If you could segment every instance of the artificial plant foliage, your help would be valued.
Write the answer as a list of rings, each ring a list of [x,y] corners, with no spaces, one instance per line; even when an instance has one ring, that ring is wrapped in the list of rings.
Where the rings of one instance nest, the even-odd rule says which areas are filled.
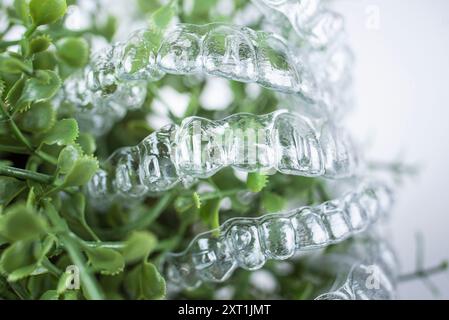
[[[171,121],[179,124],[183,117],[196,116],[219,119],[236,112],[263,114],[276,110],[278,100],[273,92],[262,88],[257,96],[246,95],[248,85],[232,81],[228,84],[234,98],[226,110],[211,110],[203,105],[200,97],[209,79],[168,75],[158,81],[148,84],[148,92],[144,105],[139,109],[130,112],[105,135],[97,138],[81,130],[75,118],[75,108],[58,98],[65,79],[88,64],[92,42],[97,37],[112,43],[118,18],[110,15],[100,21],[90,12],[91,26],[76,32],[65,27],[67,4],[77,5],[77,1],[53,0],[16,0],[6,11],[9,23],[7,30],[0,30],[0,299],[161,299],[167,297],[167,285],[160,267],[166,252],[184,249],[191,239],[199,232],[217,228],[225,219],[238,216],[253,217],[285,209],[292,198],[296,205],[316,204],[330,199],[323,181],[313,178],[251,173],[242,179],[230,167],[187,188],[179,187],[141,202],[115,200],[106,210],[93,205],[85,192],[86,185],[105,159],[117,148],[136,144],[156,129],[145,119],[159,115],[154,102],[164,103],[160,89],[169,87],[190,97],[182,118],[167,111]],[[235,288],[232,297],[240,299],[280,297],[296,299],[310,299],[333,281],[331,276],[307,269],[300,261],[293,261],[288,277],[273,261],[263,267],[278,280],[279,286],[271,295],[252,286],[250,271],[239,270],[227,283],[219,285],[206,284],[195,290],[178,292],[172,297],[212,299],[220,286]],[[148,27],[146,34],[149,45],[137,44],[135,58],[131,65],[131,73],[141,68],[158,49],[165,29],[175,20],[188,23],[230,22],[233,14],[225,16],[213,11],[216,0],[193,1],[192,9],[185,13],[180,1],[172,0],[163,5],[155,0],[133,2]],[[80,288],[67,287],[72,274],[68,271],[74,265],[79,272]],[[26,30],[13,41],[3,39],[15,25]],[[246,1],[234,0],[234,12],[243,7]]]

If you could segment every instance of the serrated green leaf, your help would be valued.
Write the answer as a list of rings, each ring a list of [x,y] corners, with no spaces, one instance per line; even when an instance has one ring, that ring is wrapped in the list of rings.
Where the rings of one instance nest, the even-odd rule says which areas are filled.
[[[1,53],[3,54],[0,54],[0,72],[4,73],[15,74],[19,74],[23,72],[30,73],[32,73],[32,68],[31,68],[26,64],[17,58],[9,55],[5,53]]]
[[[265,209],[269,212],[271,213],[279,211],[283,208],[285,203],[284,198],[274,193],[269,192],[265,192],[262,197],[262,204]]]
[[[72,67],[77,68],[82,67],[87,64],[89,57],[89,46],[87,42],[84,38],[78,37],[67,37],[62,39],[61,39],[56,43],[57,53],[58,57],[67,64]]]
[[[41,136],[41,143],[51,145],[55,144],[60,145],[66,145],[73,144],[77,137],[79,132],[77,123],[75,119],[63,119],[56,122],[54,126],[48,131],[45,134]]]
[[[5,99],[8,103],[10,105],[15,105],[20,98],[21,95],[26,82],[26,77],[22,76],[19,80],[16,81],[7,94],[6,99]]]
[[[106,275],[111,275],[116,274],[123,271],[125,263],[123,256],[118,252],[112,249],[105,248],[99,247],[94,248],[90,248],[86,250],[90,265],[95,272],[99,272]]]
[[[127,275],[125,279],[125,284],[127,288],[133,299],[161,299],[165,297],[166,293],[166,285],[165,280],[160,274],[155,266],[151,263],[147,262],[143,262],[137,266],[131,271]]]
[[[40,69],[41,70],[53,70],[56,68],[57,64],[57,60],[55,54],[52,52],[47,50],[36,54],[34,55],[33,64],[33,68],[36,70]]]
[[[58,160],[58,172],[64,174],[68,173],[73,167],[81,155],[81,152],[77,146],[73,145],[68,145],[62,149],[59,155]]]
[[[134,231],[125,242],[125,246],[122,253],[127,263],[131,263],[145,258],[153,251],[156,246],[157,242],[157,238],[153,233],[146,231]]]
[[[85,154],[90,155],[91,155],[95,152],[96,148],[96,144],[95,139],[92,135],[92,134],[84,132],[81,132],[78,137],[76,141],[81,147]]]
[[[21,96],[17,103],[19,111],[27,108],[32,102],[36,103],[48,101],[50,99],[56,94],[59,89],[61,85],[61,81],[58,75],[54,71],[48,70],[36,70],[36,76],[32,78],[26,80]]]
[[[149,23],[149,28],[142,33],[141,37],[141,41],[131,42],[124,48],[125,55],[132,55],[131,65],[129,71],[131,74],[140,70],[148,64],[148,62],[158,51],[162,41],[162,36],[163,32],[177,12],[177,8],[176,1],[170,1],[169,3],[161,7],[150,16]]]
[[[47,35],[43,35],[33,38],[30,42],[30,53],[33,54],[41,52],[47,50],[50,45],[51,45],[51,38]]]
[[[26,184],[23,182],[11,177],[0,176],[0,206],[5,206],[12,200],[22,191],[26,188]]]
[[[33,107],[22,114],[20,114],[16,122],[20,129],[28,132],[35,133],[43,132],[50,129],[55,123],[56,119],[56,112],[50,102],[41,102],[33,105]]]
[[[3,216],[0,217],[0,234],[5,238],[13,242],[17,241],[37,238],[46,232],[46,223],[33,209],[28,207],[24,204],[17,204],[8,208]]]
[[[67,7],[66,0],[31,0],[29,6],[30,10],[30,14],[32,18],[33,23],[37,26],[46,24],[50,24],[57,21],[66,13]]]
[[[247,188],[253,192],[260,192],[266,185],[268,181],[268,177],[264,174],[256,172],[252,172],[248,174],[247,179]]]
[[[92,177],[99,168],[98,161],[94,158],[90,156],[83,156],[77,160],[73,166],[64,178],[62,185],[66,187],[73,186],[81,186],[89,182]]]

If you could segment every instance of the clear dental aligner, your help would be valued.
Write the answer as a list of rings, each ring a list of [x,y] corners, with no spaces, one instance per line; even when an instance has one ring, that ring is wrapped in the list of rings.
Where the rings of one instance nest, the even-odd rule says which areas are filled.
[[[186,117],[180,125],[169,125],[151,134],[136,146],[119,149],[113,153],[91,180],[88,186],[90,196],[97,199],[112,198],[118,196],[126,198],[137,198],[149,193],[161,192],[171,189],[180,181],[210,177],[225,166],[231,166],[236,169],[248,172],[260,171],[267,172],[277,171],[286,174],[306,176],[323,176],[333,178],[340,178],[354,174],[358,163],[355,151],[348,137],[330,123],[326,123],[317,130],[312,127],[305,117],[282,110],[259,116],[246,113],[234,114],[222,120],[214,121],[198,117]]]
[[[160,80],[166,73],[183,75],[192,74],[204,74],[218,76],[242,82],[253,82],[267,88],[286,93],[297,94],[305,100],[319,104],[324,100],[324,93],[320,91],[315,80],[308,67],[299,57],[293,55],[283,39],[271,33],[256,31],[240,26],[215,23],[204,25],[177,24],[165,33],[156,55],[151,49],[151,39],[149,30],[140,30],[131,35],[127,41],[115,45],[109,50],[93,58],[92,63],[81,72],[67,80],[63,92],[63,99],[82,109],[78,114],[84,128],[98,134],[102,134],[129,109],[138,107],[143,103],[146,92],[145,82]]]
[[[343,263],[349,271],[346,277],[341,277],[340,281],[337,280],[334,286],[336,288],[328,292],[324,293],[315,298],[318,300],[390,300],[396,297],[395,289],[397,280],[398,266],[397,260],[395,255],[391,248],[381,239],[376,237],[368,239],[359,239],[348,249],[353,252],[356,248],[356,253],[347,254],[332,260],[331,269],[337,269],[340,273],[342,268],[336,265]]]
[[[295,32],[302,42],[315,49],[323,49],[339,38],[344,29],[344,20],[342,16],[335,12],[323,7],[321,0],[251,0],[270,20],[276,19],[276,15],[272,13],[278,12],[288,19]]]
[[[291,46],[292,51],[297,55],[301,56],[302,62],[309,66],[315,80],[319,84],[322,95],[321,97],[326,107],[324,111],[330,114],[341,116],[352,104],[352,98],[350,87],[352,80],[352,74],[351,69],[354,63],[353,53],[346,43],[346,38],[344,30],[343,18],[338,14],[327,9],[321,4],[321,0],[252,0],[265,16],[270,23],[270,30],[274,28],[275,33],[283,34],[283,30],[295,29],[294,38],[298,44]],[[302,107],[303,101],[291,97],[303,112],[308,112],[311,106]],[[288,22],[283,21],[287,18]]]
[[[184,288],[195,288],[203,282],[222,282],[228,279],[234,270],[239,267],[249,270],[255,270],[261,268],[268,259],[282,260],[290,258],[296,253],[320,248],[340,242],[349,237],[364,231],[376,221],[387,213],[392,203],[392,191],[381,183],[369,183],[361,186],[355,191],[347,194],[341,198],[327,202],[315,207],[305,207],[282,213],[269,214],[256,218],[234,218],[223,223],[219,229],[198,235],[182,253],[168,253],[164,265],[165,276],[175,287]]]

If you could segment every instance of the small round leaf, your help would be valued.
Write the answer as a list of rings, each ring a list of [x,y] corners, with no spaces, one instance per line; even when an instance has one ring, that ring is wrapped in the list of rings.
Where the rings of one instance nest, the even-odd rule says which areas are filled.
[[[60,59],[70,66],[77,68],[82,67],[87,64],[89,56],[89,47],[87,42],[85,39],[78,37],[67,37],[58,41],[56,45],[57,49],[57,53]]]
[[[31,0],[30,5],[30,14],[32,18],[33,22],[36,26],[50,24],[56,21],[62,17],[65,13],[67,9],[67,5],[65,0]]]
[[[12,241],[16,241],[36,238],[46,232],[46,222],[40,217],[39,217],[35,211],[27,207],[23,204],[19,204],[8,208],[7,212],[0,219],[0,232],[1,236]]]

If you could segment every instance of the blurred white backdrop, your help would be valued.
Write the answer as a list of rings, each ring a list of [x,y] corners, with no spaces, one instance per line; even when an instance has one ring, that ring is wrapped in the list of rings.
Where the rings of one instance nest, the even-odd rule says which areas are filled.
[[[350,42],[356,55],[355,77],[356,106],[344,123],[358,139],[366,142],[368,157],[379,160],[403,160],[421,167],[420,175],[413,179],[409,179],[398,195],[398,200],[392,215],[392,227],[393,243],[398,252],[403,272],[413,271],[415,260],[415,232],[422,232],[425,243],[425,262],[429,267],[449,258],[449,209],[447,205],[449,197],[449,80],[449,0],[340,0],[334,2],[335,8],[345,16]],[[401,284],[399,288],[400,298],[419,299],[434,298],[420,280]],[[449,271],[432,278],[442,293],[439,298],[449,299]]]

